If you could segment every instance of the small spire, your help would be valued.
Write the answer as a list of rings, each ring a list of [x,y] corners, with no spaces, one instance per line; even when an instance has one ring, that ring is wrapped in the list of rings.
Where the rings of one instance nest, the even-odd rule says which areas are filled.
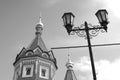
[[[68,60],[66,64],[66,66],[68,69],[72,69],[73,68],[73,64],[70,58],[70,54],[68,54]]]
[[[44,26],[41,20],[41,16],[40,14],[39,21],[36,26],[36,36],[38,34],[42,34],[43,26]]]

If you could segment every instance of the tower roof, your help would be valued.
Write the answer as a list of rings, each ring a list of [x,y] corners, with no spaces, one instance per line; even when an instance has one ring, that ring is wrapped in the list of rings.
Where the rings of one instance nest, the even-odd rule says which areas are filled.
[[[73,66],[73,62],[72,64],[69,53],[68,55],[68,62],[66,64],[67,70],[64,80],[77,80],[76,76],[75,75],[73,68],[72,70]]]
[[[77,80],[77,79],[73,70],[67,70],[64,80]]]
[[[39,21],[36,26],[36,31],[35,35],[36,33],[35,37],[32,42],[27,48],[23,48],[20,52],[16,57],[16,59],[14,63],[12,64],[15,65],[20,59],[34,57],[39,57],[53,62],[57,70],[58,67],[57,66],[56,57],[55,59],[54,55],[52,51],[48,51],[44,43],[44,41],[43,41],[41,36],[43,28],[43,24],[41,20],[41,17],[39,17]]]
[[[46,51],[48,51],[40,35],[39,35],[35,37],[32,42],[28,48],[29,50],[33,50],[37,48],[38,46],[40,49],[40,50],[48,52]]]

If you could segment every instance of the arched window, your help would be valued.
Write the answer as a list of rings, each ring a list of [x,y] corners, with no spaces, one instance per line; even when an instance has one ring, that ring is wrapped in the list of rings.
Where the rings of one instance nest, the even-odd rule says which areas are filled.
[[[33,52],[29,51],[31,52],[27,52],[26,55],[27,56],[29,56],[33,55]]]
[[[42,53],[42,57],[47,58],[48,58],[48,55],[46,53]]]

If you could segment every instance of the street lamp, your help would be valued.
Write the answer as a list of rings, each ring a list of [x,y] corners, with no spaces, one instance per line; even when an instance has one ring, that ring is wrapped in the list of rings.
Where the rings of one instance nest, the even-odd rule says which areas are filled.
[[[64,13],[62,17],[63,19],[64,26],[66,29],[69,35],[71,34],[71,32],[75,33],[80,37],[85,37],[86,40],[87,38],[89,52],[90,56],[90,58],[92,70],[94,80],[97,80],[96,75],[95,67],[94,64],[94,60],[92,52],[91,41],[89,40],[93,37],[97,36],[100,30],[102,31],[100,32],[102,32],[106,31],[107,33],[107,28],[108,20],[107,16],[108,14],[106,10],[104,9],[100,9],[102,10],[98,10],[95,15],[96,15],[99,21],[100,25],[96,25],[88,24],[85,20],[85,23],[80,25],[79,27],[74,27],[74,20],[75,16],[70,12],[66,13]]]
[[[74,25],[73,22],[74,24],[74,18],[75,16],[70,12],[68,13],[64,13],[64,15],[62,16],[64,24],[65,27],[68,33],[69,35]]]

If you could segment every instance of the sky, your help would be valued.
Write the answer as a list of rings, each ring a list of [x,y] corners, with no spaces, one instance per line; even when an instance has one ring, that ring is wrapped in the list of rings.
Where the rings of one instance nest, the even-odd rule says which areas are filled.
[[[120,20],[120,9],[119,11],[120,5],[119,6],[120,1],[118,0],[0,0],[0,49],[1,53],[0,58],[0,80],[13,80],[13,76],[14,70],[13,63],[15,60],[16,55],[20,52],[23,47],[26,47],[31,43],[35,36],[35,27],[36,25],[39,20],[39,16],[42,15],[42,21],[44,25],[44,29],[42,35],[42,37],[46,46],[49,50],[54,47],[76,46],[78,46],[87,45],[87,41],[83,38],[76,35],[68,35],[63,25],[62,16],[65,12],[72,12],[75,16],[75,20],[74,24],[75,26],[79,26],[85,22],[83,21],[88,21],[86,22],[91,23],[94,25],[98,25],[99,23],[95,15],[96,11],[100,9],[107,9],[108,13],[108,18],[110,23],[108,25],[108,32],[102,33],[100,31],[99,35],[91,39],[91,45],[100,44],[120,43],[120,30],[119,24]],[[65,75],[66,71],[66,67],[65,65],[67,61],[68,56],[66,55],[70,54],[72,61],[74,64],[74,69],[76,76],[78,80],[92,80],[91,65],[90,67],[89,52],[87,46],[86,48],[66,49],[53,50],[55,56],[57,60],[58,69],[54,77],[54,80],[64,80]],[[120,78],[118,74],[120,74],[120,53],[119,55],[120,50],[120,46],[108,46],[104,47],[94,47],[92,48],[93,52],[93,56],[95,61],[95,66],[98,80],[110,80],[117,79],[119,80]]]

